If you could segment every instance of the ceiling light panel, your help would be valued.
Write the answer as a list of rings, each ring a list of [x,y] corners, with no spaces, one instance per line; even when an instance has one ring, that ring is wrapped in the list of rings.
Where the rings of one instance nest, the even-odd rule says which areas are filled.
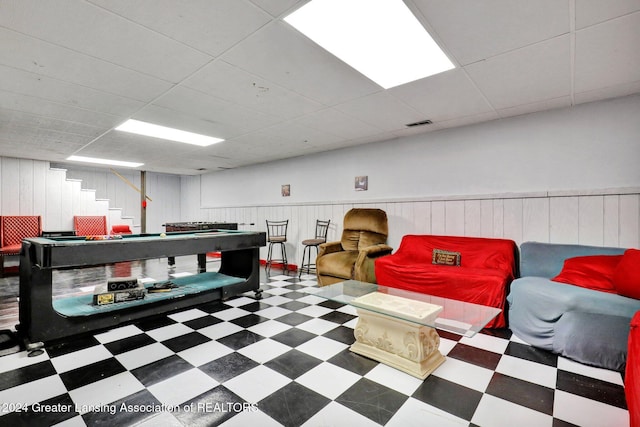
[[[124,161],[97,158],[80,156],[70,156],[66,160],[88,163],[108,165],[126,167],[138,167],[143,165],[145,163],[139,163]]]
[[[402,0],[313,0],[283,19],[322,47],[381,86],[386,89],[426,77],[454,68],[453,64],[435,42]]]
[[[115,129],[117,130],[157,138],[196,145],[201,146],[208,146],[225,140],[217,138],[158,125],[131,119],[130,119]]]

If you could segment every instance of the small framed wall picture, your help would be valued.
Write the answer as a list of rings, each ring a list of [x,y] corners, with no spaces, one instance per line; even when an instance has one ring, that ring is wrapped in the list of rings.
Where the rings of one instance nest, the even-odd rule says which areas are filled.
[[[356,176],[355,179],[355,191],[367,191],[368,189],[368,176]]]
[[[289,197],[290,195],[290,184],[285,184],[281,186],[281,193],[282,197]]]

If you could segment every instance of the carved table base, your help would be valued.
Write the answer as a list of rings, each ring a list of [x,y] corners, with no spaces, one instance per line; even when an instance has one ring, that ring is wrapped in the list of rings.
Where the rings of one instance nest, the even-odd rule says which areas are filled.
[[[439,336],[434,328],[399,319],[386,315],[358,308],[359,319],[354,332],[356,342],[350,347],[351,351],[381,362],[419,378],[424,379],[440,365],[444,362],[445,358],[438,350],[440,341]]]

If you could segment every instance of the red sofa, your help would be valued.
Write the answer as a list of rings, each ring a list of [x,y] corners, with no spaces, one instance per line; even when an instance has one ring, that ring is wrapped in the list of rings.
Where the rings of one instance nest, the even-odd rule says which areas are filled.
[[[376,259],[375,272],[377,284],[392,287],[499,308],[503,311],[486,326],[492,328],[501,328],[507,326],[505,314],[506,300],[509,285],[516,275],[516,259],[517,247],[514,241],[504,239],[427,235],[407,235],[402,238],[400,246],[394,254]],[[439,251],[444,251],[445,255],[438,255]],[[459,261],[459,265],[445,265],[456,264],[456,257]],[[460,253],[458,257],[452,253]]]

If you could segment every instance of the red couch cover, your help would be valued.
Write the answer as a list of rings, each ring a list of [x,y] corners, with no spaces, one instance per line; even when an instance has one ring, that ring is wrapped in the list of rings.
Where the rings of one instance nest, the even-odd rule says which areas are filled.
[[[508,288],[516,273],[516,244],[513,240],[471,237],[426,235],[406,235],[402,239],[400,246],[394,254],[376,259],[375,270],[377,284],[392,287],[499,308],[503,311],[486,326],[490,328],[499,328],[506,327],[505,311]],[[457,252],[461,254],[460,266],[438,265],[432,264],[432,254],[434,249]]]
[[[635,313],[630,324],[630,330],[628,340],[628,348],[625,373],[625,380],[624,385],[625,389],[625,393],[630,419],[630,427],[640,427],[640,335],[640,311]]]

